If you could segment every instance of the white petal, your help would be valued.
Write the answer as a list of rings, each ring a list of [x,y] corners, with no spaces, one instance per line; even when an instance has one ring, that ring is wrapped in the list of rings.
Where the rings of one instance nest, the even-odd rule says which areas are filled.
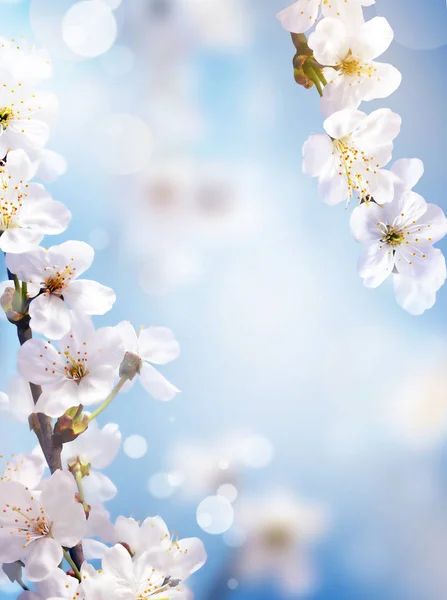
[[[347,180],[345,174],[334,168],[330,167],[327,171],[320,176],[319,180],[318,191],[319,195],[325,203],[332,206],[348,199],[349,190]]]
[[[36,405],[35,410],[53,418],[57,418],[61,416],[69,409],[80,404],[79,393],[78,387],[75,381],[65,380],[60,385],[48,387],[44,389]]]
[[[372,203],[364,203],[356,207],[352,212],[350,222],[351,233],[353,237],[357,242],[362,243],[378,242],[382,237],[382,229],[378,224],[383,222],[383,209],[376,204],[371,202]]]
[[[20,213],[19,222],[22,227],[28,227],[43,233],[56,235],[61,233],[66,230],[67,226],[71,219],[71,214],[67,207],[62,203],[54,200],[50,197],[44,198],[40,198],[30,197],[27,201]]]
[[[374,74],[370,77],[363,79],[360,85],[360,100],[368,101],[380,98],[386,98],[395,92],[401,84],[402,76],[399,70],[392,65],[385,63],[374,62],[373,65],[375,69]]]
[[[166,401],[172,400],[172,398],[180,391],[166,379],[151,365],[145,362],[142,367],[140,377],[142,385],[151,396],[157,400]]]
[[[87,502],[107,502],[116,496],[117,492],[117,488],[107,476],[98,471],[90,470],[90,474],[83,480],[86,499]]]
[[[329,164],[333,159],[333,145],[328,135],[320,133],[310,135],[303,146],[303,160],[302,167],[303,173],[307,174],[313,177],[317,177],[327,169]]]
[[[28,554],[26,559],[25,572],[26,578],[32,581],[40,581],[46,578],[55,570],[62,559],[63,554],[61,546],[53,538],[47,537],[34,542],[30,545]]]
[[[64,381],[64,365],[55,347],[49,342],[38,339],[31,339],[24,344],[18,351],[18,368],[20,373],[26,380],[39,385],[55,385]]]
[[[21,281],[25,281],[29,283],[40,283],[43,279],[44,269],[47,264],[47,251],[40,247],[38,247],[30,251],[19,255],[15,254],[6,255],[5,262],[7,267],[10,271],[18,276]]]
[[[94,251],[92,247],[86,243],[81,241],[75,241],[71,240],[59,245],[51,247],[48,252],[50,264],[60,266],[69,265],[73,268],[76,268],[76,276],[78,277],[91,266],[94,258]]]
[[[37,247],[44,237],[42,232],[18,228],[11,229],[8,229],[1,234],[0,239],[0,250],[6,253],[16,254],[30,251]]]
[[[125,586],[127,582],[131,587],[134,579],[132,560],[130,554],[123,546],[118,544],[106,551],[102,563],[102,568],[108,575],[112,575],[121,585]]]
[[[387,20],[383,17],[375,17],[362,25],[359,29],[357,33],[353,38],[351,44],[351,50],[354,56],[360,57],[365,61],[370,61],[376,58],[386,51],[390,45],[394,37],[394,33]]]
[[[59,297],[53,294],[44,293],[32,300],[29,306],[29,313],[31,318],[30,325],[35,332],[43,334],[46,338],[58,340],[69,333],[71,324],[69,310],[64,301]]]
[[[85,532],[86,525],[85,514],[83,507],[80,503],[72,501],[72,502],[60,507],[56,515],[52,528],[52,535],[59,543],[65,547],[70,548],[80,542]],[[52,516],[54,517],[54,511]]]
[[[12,177],[16,180],[24,183],[30,180],[35,174],[36,170],[27,154],[24,150],[19,149],[9,152],[7,158],[7,170]]]
[[[180,353],[180,348],[173,333],[169,328],[152,326],[141,331],[139,337],[139,354],[142,358],[155,364],[166,364],[176,359]]]
[[[123,321],[117,325],[115,329],[119,334],[122,339],[124,346],[124,351],[131,352],[135,354],[139,354],[139,340],[134,328],[129,321]]]
[[[367,120],[367,116],[363,112],[353,109],[348,108],[337,112],[333,114],[324,121],[324,130],[334,139],[341,139],[351,133]]]
[[[372,288],[377,287],[390,275],[393,269],[394,265],[393,253],[390,250],[388,246],[384,245],[380,248],[380,243],[369,245],[364,251],[359,260],[358,266],[359,274],[364,280],[365,285]]]
[[[116,299],[115,293],[112,289],[92,280],[77,280],[71,282],[68,290],[64,295],[65,300],[73,309],[89,315],[103,315],[111,309]]]
[[[97,540],[86,538],[84,538],[82,543],[83,545],[84,556],[86,560],[102,559],[106,550],[108,549],[108,546],[101,542]]]
[[[350,46],[350,38],[342,21],[331,18],[326,18],[319,22],[314,32],[309,36],[308,43],[309,47],[313,50],[315,59],[322,65],[329,66],[335,66],[341,63],[348,53]]]
[[[431,226],[424,230],[426,240],[433,244],[442,239],[447,233],[447,219],[442,209],[438,206],[434,204],[427,204],[427,209],[424,215],[420,217],[419,224],[426,224]]]
[[[97,366],[81,379],[78,386],[79,396],[81,403],[87,406],[103,401],[107,396],[113,387],[116,372],[115,368],[106,364],[101,366]]]
[[[352,140],[368,154],[370,154],[380,166],[384,166],[391,158],[392,142],[400,132],[401,120],[400,116],[388,109],[378,109],[367,116],[353,135]],[[384,152],[383,156],[378,152],[382,148]]]
[[[319,10],[320,2],[322,0],[297,0],[293,4],[279,12],[277,16],[286,31],[297,33],[302,33],[308,30],[316,22]]]
[[[418,182],[421,178],[424,172],[424,165],[422,161],[416,158],[417,159],[402,159],[395,161],[390,170],[402,181],[405,192],[411,190]]]

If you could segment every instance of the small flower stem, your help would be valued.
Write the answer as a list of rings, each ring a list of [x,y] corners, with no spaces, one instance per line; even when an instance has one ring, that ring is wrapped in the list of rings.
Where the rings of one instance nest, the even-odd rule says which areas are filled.
[[[24,591],[30,591],[30,587],[29,589],[26,584],[25,584],[21,578],[18,578],[16,581]]]
[[[91,414],[89,418],[89,422],[93,421],[96,417],[104,411],[118,394],[128,379],[127,375],[120,378],[117,384],[101,405]]]
[[[75,472],[75,478],[78,489],[80,501],[84,504],[85,500],[83,487],[81,470],[78,467]]]
[[[315,68],[312,65],[308,64],[306,66],[306,71],[305,71],[309,78],[314,83],[317,90],[320,96],[321,98],[323,94],[322,88],[322,84],[320,79],[319,74]]]
[[[19,280],[17,276],[14,273],[13,278],[15,290],[17,292],[20,294],[21,292],[21,288]]]
[[[80,572],[74,561],[72,559],[68,551],[64,548],[63,547],[63,552],[65,560],[67,561],[73,570],[78,580],[81,581],[81,577]]]

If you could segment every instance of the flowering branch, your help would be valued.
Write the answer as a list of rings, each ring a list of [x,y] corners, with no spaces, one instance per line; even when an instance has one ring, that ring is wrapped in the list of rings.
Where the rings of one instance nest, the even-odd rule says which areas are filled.
[[[388,97],[397,90],[401,82],[401,74],[394,66],[376,60],[391,44],[395,34],[385,18],[377,17],[365,22],[362,7],[372,5],[373,0],[333,0],[329,3],[318,0],[298,0],[277,15],[283,27],[291,33],[296,52],[293,61],[295,82],[307,89],[315,86],[320,96],[320,108],[325,119],[323,125],[325,132],[311,134],[303,146],[303,172],[318,179],[318,192],[329,206],[356,199],[358,204],[353,210],[350,221],[352,237],[364,247],[357,269],[366,287],[375,288],[391,276],[397,301],[410,314],[421,314],[435,304],[436,294],[447,278],[446,263],[441,251],[433,245],[447,234],[447,220],[442,210],[411,190],[423,175],[423,163],[418,159],[403,159],[396,161],[389,171],[386,167],[391,160],[394,140],[400,132],[401,118],[389,109],[379,109],[368,115],[358,110],[360,103]],[[308,39],[304,33],[311,30]]]
[[[20,345],[17,362],[18,374],[11,383],[8,395],[2,393],[2,405],[9,416],[29,425],[37,436],[43,457],[35,453],[17,455],[0,481],[0,565],[23,588],[43,597],[75,597],[85,600],[120,597],[143,598],[156,593],[169,600],[180,593],[189,596],[189,591],[183,582],[206,561],[206,552],[198,539],[174,540],[160,517],[146,519],[142,525],[141,539],[136,544],[135,531],[139,523],[120,517],[115,525],[105,520],[103,503],[113,498],[117,491],[113,483],[100,471],[114,459],[120,447],[122,437],[117,424],[108,423],[100,430],[96,420],[128,382],[131,387],[137,377],[151,396],[160,401],[169,401],[180,391],[152,365],[163,365],[179,357],[179,345],[170,329],[152,326],[137,333],[128,321],[112,327],[95,328],[90,316],[100,316],[111,310],[116,298],[113,290],[95,281],[82,278],[94,260],[94,249],[84,242],[71,240],[48,248],[39,245],[45,235],[57,235],[66,230],[72,214],[64,204],[53,199],[42,184],[35,181],[40,172],[60,172],[61,158],[44,148],[49,135],[49,121],[57,103],[53,95],[38,90],[40,82],[51,75],[51,64],[45,52],[3,40],[0,46],[0,79],[2,84],[0,161],[0,250],[4,252],[7,280],[1,284],[1,305],[8,319],[16,328]],[[84,556],[83,541],[88,535],[105,539],[102,570],[97,572]],[[95,515],[102,515],[100,531],[94,529]],[[71,568],[66,574],[62,568],[64,557]],[[44,457],[51,476],[44,477]],[[83,408],[98,405],[89,415]],[[129,538],[124,523],[128,524],[133,533]],[[22,567],[25,580],[31,583],[30,589],[22,580]]]

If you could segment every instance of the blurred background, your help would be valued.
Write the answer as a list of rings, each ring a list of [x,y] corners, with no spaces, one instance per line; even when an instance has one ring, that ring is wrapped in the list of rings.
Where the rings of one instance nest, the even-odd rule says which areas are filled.
[[[292,72],[293,44],[274,16],[288,0],[2,0],[0,35],[25,38],[50,50],[56,74],[49,84],[60,97],[60,117],[48,146],[67,158],[68,172],[49,187],[54,197],[67,203],[74,216],[67,233],[47,242],[51,244],[74,238],[90,242],[97,254],[88,276],[114,288],[119,298],[112,312],[95,322],[104,326],[129,318],[135,326],[155,324],[172,327],[182,347],[180,358],[161,370],[182,392],[170,403],[155,402],[138,386],[118,398],[98,421],[120,423],[124,448],[106,472],[120,491],[106,506],[113,519],[120,514],[141,519],[159,513],[180,537],[199,536],[204,540],[210,559],[191,581],[197,600],[279,599],[300,596],[315,599],[441,600],[447,597],[447,290],[441,289],[436,306],[422,317],[411,317],[396,305],[390,284],[368,291],[355,272],[359,249],[348,233],[350,208],[324,206],[318,198],[315,182],[301,173],[301,146],[309,134],[322,128],[317,92],[296,87]],[[403,116],[402,132],[395,144],[394,158],[421,157],[427,170],[416,191],[447,210],[447,115],[446,110],[447,10],[445,0],[377,0],[366,16],[384,15],[395,30],[395,41],[384,58],[402,71],[403,84],[391,98],[361,107],[367,111],[386,105]],[[31,450],[36,442],[25,426],[1,419],[1,454]],[[4,319],[0,323],[0,390],[15,372],[14,330]],[[18,592],[9,585],[0,588],[1,598],[15,598]]]

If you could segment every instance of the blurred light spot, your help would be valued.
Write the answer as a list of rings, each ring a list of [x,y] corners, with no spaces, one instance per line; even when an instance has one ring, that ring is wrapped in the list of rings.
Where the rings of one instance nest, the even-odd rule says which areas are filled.
[[[66,13],[62,21],[62,35],[65,42],[69,48],[79,55],[86,58],[90,58],[98,56],[108,51],[115,41],[117,32],[117,26],[115,18],[113,14],[105,4],[101,2],[88,0],[76,3]]]
[[[126,45],[116,44],[102,58],[102,63],[105,71],[112,76],[122,76],[127,74],[132,71],[135,63],[135,55]]]
[[[125,454],[131,458],[136,459],[143,457],[147,451],[147,443],[144,437],[137,435],[131,435],[124,441],[123,448]]]
[[[198,506],[196,515],[198,525],[207,533],[216,535],[221,534],[228,530],[232,525],[234,517],[234,512],[230,503],[223,496],[209,496],[202,501]]]
[[[100,2],[107,6],[110,10],[114,10],[118,8],[121,4],[122,0],[97,0],[95,1]]]
[[[185,478],[183,474],[179,471],[174,471],[169,473],[168,472],[167,477],[169,482],[172,486],[177,487],[181,485],[184,481]]]
[[[72,52],[65,43],[62,36],[62,20],[65,14],[72,5],[71,0],[57,0],[57,3],[52,0],[30,0],[29,14],[30,24],[37,42],[60,60],[61,59],[79,59],[78,55]]]
[[[109,233],[104,229],[100,228],[96,228],[90,232],[89,237],[89,242],[92,247],[96,250],[103,250],[109,245],[110,239]]]
[[[238,582],[236,579],[232,578],[230,579],[229,579],[227,583],[228,587],[228,588],[233,590],[237,588],[238,586]]]
[[[169,474],[165,473],[156,473],[149,478],[148,486],[148,490],[154,497],[159,498],[167,498],[173,494],[174,488],[172,484],[169,479]]]
[[[176,421],[176,417],[174,416],[170,416],[172,417],[169,417],[168,421],[171,423],[174,423]]]
[[[389,22],[394,31],[394,39],[399,43],[407,47],[420,50],[434,49],[447,44],[447,13],[445,0],[401,0],[376,0],[375,6],[377,15],[385,17]]]
[[[251,468],[260,469],[266,467],[272,460],[274,452],[271,442],[263,436],[259,435],[251,435],[243,442],[241,450],[241,461],[247,466]]]
[[[233,503],[237,499],[238,493],[237,488],[232,484],[223,484],[218,488],[217,493],[217,495],[225,498],[228,502]]]
[[[226,460],[219,460],[218,463],[218,467],[222,470],[227,470],[229,467],[230,466],[228,461]]]
[[[129,114],[113,114],[106,119],[98,129],[96,147],[99,162],[111,173],[117,175],[125,175],[138,172],[148,164],[152,149],[152,136],[146,123],[136,116]]]
[[[244,531],[239,527],[233,526],[228,531],[224,533],[223,538],[224,542],[230,547],[234,548],[241,547],[245,543],[246,539],[246,535]]]

